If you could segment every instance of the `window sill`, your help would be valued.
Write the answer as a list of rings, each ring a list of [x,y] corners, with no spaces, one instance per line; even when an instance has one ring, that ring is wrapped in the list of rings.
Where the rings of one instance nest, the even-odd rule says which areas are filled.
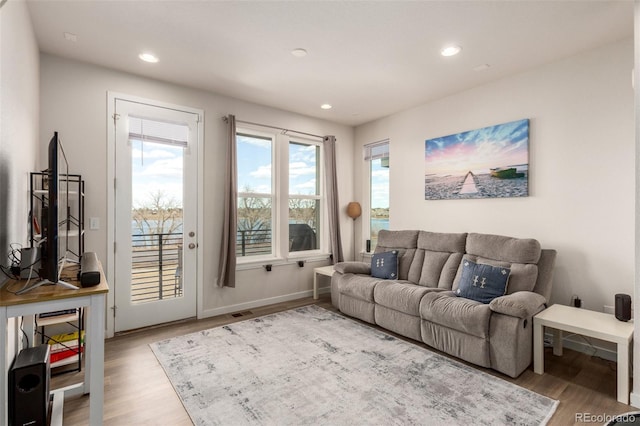
[[[236,267],[236,271],[259,269],[263,269],[267,265],[274,267],[289,265],[296,265],[299,261],[310,262],[318,262],[327,260],[331,257],[329,253],[319,253],[306,253],[292,254],[285,259],[283,258],[264,258],[241,261],[243,262],[238,261]]]

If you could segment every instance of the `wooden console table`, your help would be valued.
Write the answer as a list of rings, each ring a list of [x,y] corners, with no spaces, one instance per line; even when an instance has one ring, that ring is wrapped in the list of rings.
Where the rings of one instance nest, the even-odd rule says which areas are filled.
[[[101,425],[103,417],[104,383],[104,344],[106,297],[109,290],[104,274],[101,270],[101,281],[99,285],[75,290],[66,289],[59,286],[46,285],[35,289],[22,295],[16,295],[12,293],[20,289],[25,281],[8,281],[0,290],[0,366],[2,370],[0,374],[0,410],[0,426],[5,426],[8,422],[8,364],[7,360],[8,318],[33,315],[41,313],[82,307],[86,308],[86,316],[88,323],[86,329],[84,382],[58,390],[52,390],[51,394],[62,393],[66,396],[81,394],[90,394],[90,425]],[[73,266],[64,270],[62,278],[66,281],[81,286],[75,277],[77,266]],[[52,417],[57,410],[61,410],[61,404],[56,408],[55,398]]]

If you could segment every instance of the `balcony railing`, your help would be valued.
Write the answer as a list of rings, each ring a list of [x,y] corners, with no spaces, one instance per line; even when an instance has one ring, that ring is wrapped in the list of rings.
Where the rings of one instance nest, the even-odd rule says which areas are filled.
[[[271,254],[272,250],[272,229],[262,229],[260,230],[238,230],[236,238],[236,256],[251,256],[267,254]],[[289,252],[319,249],[316,236],[317,231],[306,224],[289,224]]]
[[[163,233],[161,234],[132,234],[132,261],[131,270],[132,302],[142,302],[159,300],[182,296],[182,233]]]
[[[182,233],[148,234],[132,234],[132,262],[131,266],[132,302],[137,303],[178,297],[182,295]],[[237,230],[237,256],[252,256],[272,253],[272,232],[269,228],[264,230]],[[289,249],[293,251],[316,249],[315,231],[310,228],[303,233],[292,230],[300,225],[291,224],[290,229]]]
[[[272,233],[271,229],[265,229],[261,230],[238,230],[236,240],[236,256],[250,256],[266,254],[270,254],[272,250],[271,248],[272,244]]]

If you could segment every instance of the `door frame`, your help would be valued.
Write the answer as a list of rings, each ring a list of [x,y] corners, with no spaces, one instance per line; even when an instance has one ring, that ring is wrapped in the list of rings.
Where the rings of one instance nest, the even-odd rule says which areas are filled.
[[[107,266],[105,270],[106,277],[111,289],[115,288],[115,177],[115,153],[116,135],[114,119],[116,100],[121,100],[139,103],[198,114],[200,118],[197,124],[198,133],[197,138],[197,198],[196,203],[197,225],[198,229],[196,243],[201,247],[197,250],[196,265],[196,314],[199,318],[203,310],[203,246],[199,243],[203,241],[204,211],[203,189],[204,177],[204,110],[125,94],[117,92],[107,91],[107,98],[107,230]],[[115,333],[115,321],[114,317],[115,291],[110,291],[107,296],[106,337],[113,337]]]

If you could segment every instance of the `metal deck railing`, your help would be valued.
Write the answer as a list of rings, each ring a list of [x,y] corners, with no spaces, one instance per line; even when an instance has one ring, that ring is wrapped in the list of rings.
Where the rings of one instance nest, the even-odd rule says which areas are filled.
[[[182,295],[182,233],[164,233],[160,234],[132,234],[132,302],[143,302],[178,297]]]

